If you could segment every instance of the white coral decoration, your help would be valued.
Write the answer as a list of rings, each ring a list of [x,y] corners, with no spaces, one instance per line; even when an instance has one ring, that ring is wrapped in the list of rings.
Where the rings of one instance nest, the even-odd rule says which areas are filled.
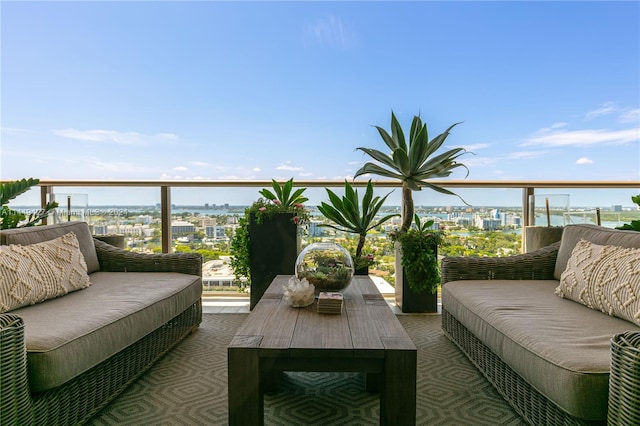
[[[291,277],[289,280],[288,285],[284,286],[284,300],[292,305],[292,307],[303,307],[311,305],[313,303],[315,296],[315,289],[314,285],[309,283],[306,278],[299,280],[295,277]]]

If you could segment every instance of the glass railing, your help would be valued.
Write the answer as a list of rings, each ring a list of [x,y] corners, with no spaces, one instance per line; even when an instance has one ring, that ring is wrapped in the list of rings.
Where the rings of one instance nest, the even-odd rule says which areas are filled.
[[[39,191],[35,189],[11,202],[11,208],[36,208],[50,200],[58,201],[59,207],[49,219],[49,223],[72,220],[87,220],[96,235],[123,235],[123,244],[128,250],[166,252],[197,248],[205,253],[205,289],[233,285],[233,275],[227,264],[229,240],[245,208],[258,198],[260,189],[271,187],[271,181],[171,181],[41,180]],[[451,244],[450,251],[442,250],[441,254],[507,255],[524,250],[526,234],[522,230],[528,226],[560,226],[572,223],[594,223],[613,228],[640,216],[630,197],[640,193],[640,182],[620,181],[452,181],[438,181],[461,197],[446,196],[426,190],[413,192],[416,211],[419,215],[432,218],[445,225]],[[312,221],[303,240],[303,245],[318,240],[332,240],[349,245],[349,235],[329,232],[329,228],[315,226],[325,220],[315,207],[328,199],[325,188],[341,193],[345,181],[331,180],[294,180],[295,187],[305,187]],[[388,259],[391,245],[386,234],[399,225],[399,220],[367,235],[368,248],[374,250],[380,260],[375,271],[393,283],[393,261]],[[392,190],[382,213],[393,212],[400,213],[400,183],[374,180],[376,195],[383,195]],[[354,186],[359,187],[366,185],[366,181],[355,181]]]

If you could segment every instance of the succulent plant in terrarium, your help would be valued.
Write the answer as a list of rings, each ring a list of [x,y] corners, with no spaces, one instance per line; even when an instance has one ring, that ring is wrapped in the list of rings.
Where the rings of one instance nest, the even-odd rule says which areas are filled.
[[[316,290],[316,294],[323,291],[338,291],[342,290],[348,286],[354,273],[353,262],[351,257],[348,251],[340,245],[333,243],[312,243],[302,250],[296,261],[296,277],[301,280],[306,278],[309,283],[314,285]]]

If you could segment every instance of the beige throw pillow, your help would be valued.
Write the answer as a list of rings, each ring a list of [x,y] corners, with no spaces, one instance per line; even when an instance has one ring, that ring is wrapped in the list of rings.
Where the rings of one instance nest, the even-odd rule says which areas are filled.
[[[582,239],[576,245],[568,262],[566,270],[562,273],[559,285],[556,289],[556,294],[580,303],[592,309],[598,310],[613,316],[625,319],[640,325],[640,249],[598,245]]]
[[[0,312],[5,312],[66,294],[70,292],[86,288],[91,284],[87,272],[87,266],[79,247],[78,239],[74,233],[69,233],[55,239],[39,243],[26,245],[14,245],[0,246]]]

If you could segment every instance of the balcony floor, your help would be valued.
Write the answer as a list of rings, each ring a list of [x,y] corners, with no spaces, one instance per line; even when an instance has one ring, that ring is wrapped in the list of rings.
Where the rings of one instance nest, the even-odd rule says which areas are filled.
[[[219,294],[203,295],[203,313],[249,313],[249,300],[248,296],[232,293],[231,295]],[[381,278],[372,276],[372,279],[385,299],[389,304],[390,308],[397,314],[403,314],[395,304],[394,299],[394,288],[388,282]]]
[[[200,425],[223,426],[228,424],[227,383],[227,346],[245,319],[247,314],[205,314],[200,328],[169,352],[131,386],[87,423],[92,426],[157,424],[170,425]],[[444,336],[439,315],[418,315],[411,314],[397,316],[418,348],[417,387],[417,425],[457,425],[492,426],[497,425],[524,426],[524,422],[500,396],[457,347]],[[265,394],[265,425],[321,425],[325,426],[364,425],[375,425],[379,423],[379,394],[365,392],[361,375],[350,373],[287,373],[278,392]]]

